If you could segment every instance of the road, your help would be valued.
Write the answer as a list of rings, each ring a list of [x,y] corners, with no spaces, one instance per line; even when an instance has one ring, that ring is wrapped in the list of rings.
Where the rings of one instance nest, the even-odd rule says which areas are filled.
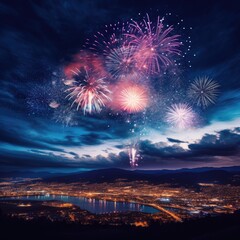
[[[154,203],[152,204],[148,204],[148,205],[153,207],[163,212],[164,212],[169,215],[177,221],[180,222],[183,220],[178,216],[172,212],[167,210],[164,208]]]

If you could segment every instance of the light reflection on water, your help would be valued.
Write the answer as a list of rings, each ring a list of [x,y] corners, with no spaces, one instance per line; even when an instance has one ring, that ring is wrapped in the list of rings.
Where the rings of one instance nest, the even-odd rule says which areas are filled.
[[[140,204],[136,203],[123,202],[115,201],[110,201],[91,198],[80,197],[76,197],[60,195],[35,195],[37,196],[33,196],[13,197],[7,199],[28,200],[30,200],[35,201],[33,200],[44,201],[57,200],[59,201],[71,203],[75,205],[80,207],[80,208],[96,214],[115,212],[120,212],[135,211],[147,213],[156,213],[160,211],[150,206]]]

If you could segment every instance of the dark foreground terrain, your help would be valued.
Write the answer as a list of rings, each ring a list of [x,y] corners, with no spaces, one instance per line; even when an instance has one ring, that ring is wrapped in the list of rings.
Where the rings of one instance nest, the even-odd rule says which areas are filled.
[[[172,239],[184,239],[201,240],[214,239],[224,240],[239,239],[240,233],[240,212],[235,212],[237,213],[215,217],[208,217],[201,219],[187,221],[183,223],[172,223],[160,225],[158,224],[154,224],[147,228],[123,226],[119,227],[111,226],[100,226],[96,225],[88,226],[84,226],[72,223],[56,222],[50,222],[45,220],[31,221],[25,222],[27,221],[8,218],[1,213],[0,219],[1,233],[0,237],[2,240],[23,239],[39,239],[43,240],[52,239],[88,239],[86,240],[94,239],[137,240]]]

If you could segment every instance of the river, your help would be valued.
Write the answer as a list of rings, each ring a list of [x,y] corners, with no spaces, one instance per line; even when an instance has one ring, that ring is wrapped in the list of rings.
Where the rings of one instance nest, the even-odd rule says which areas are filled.
[[[25,196],[19,197],[3,198],[0,200],[10,200],[8,199],[16,200],[20,200],[41,201],[48,201],[55,200],[74,204],[75,205],[80,207],[81,209],[86,210],[92,213],[98,214],[107,213],[118,212],[139,211],[137,212],[151,213],[151,214],[159,212],[159,210],[150,206],[142,204],[131,202],[110,201],[91,198],[80,197],[76,197],[60,195],[37,195],[35,196]]]

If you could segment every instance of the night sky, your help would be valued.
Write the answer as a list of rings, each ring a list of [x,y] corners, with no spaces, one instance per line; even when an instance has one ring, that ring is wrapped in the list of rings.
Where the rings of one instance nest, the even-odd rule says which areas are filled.
[[[0,167],[1,171],[23,170],[46,171],[44,170],[59,172],[118,167],[123,168],[130,168],[128,150],[131,143],[135,141],[139,157],[139,169],[168,169],[200,167],[210,166],[215,167],[240,165],[240,50],[240,1],[215,1],[149,0],[144,2],[127,0],[98,0],[26,1],[0,1],[1,28],[0,49],[1,66],[0,75],[1,84],[0,91]],[[183,59],[178,60],[181,65],[151,78],[151,86],[158,98],[144,113],[144,122],[141,113],[129,114],[109,109],[103,109],[100,113],[86,114],[72,106],[65,97],[64,87],[60,83],[65,78],[64,69],[72,64],[76,55],[83,49],[85,42],[106,25],[115,23],[141,19],[147,12],[154,23],[158,16],[165,18],[166,24],[173,25],[175,33],[180,35],[183,42],[182,52],[188,51]],[[215,103],[206,108],[201,108],[191,103],[187,98],[186,89],[196,77],[206,76],[220,84],[219,93]],[[199,118],[191,128],[179,129],[168,125],[165,120],[166,110],[172,103],[189,103]]]

